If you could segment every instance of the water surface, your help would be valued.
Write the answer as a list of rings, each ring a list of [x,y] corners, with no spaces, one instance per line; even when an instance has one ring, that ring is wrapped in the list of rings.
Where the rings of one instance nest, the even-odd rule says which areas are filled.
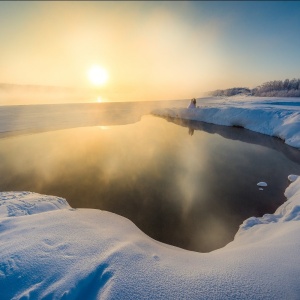
[[[0,138],[0,170],[1,174],[0,191],[24,190],[64,197],[73,208],[94,208],[110,211],[126,217],[132,221],[149,236],[160,241],[194,251],[206,252],[222,247],[232,240],[240,225],[246,218],[274,212],[279,205],[285,201],[283,193],[288,184],[287,177],[290,173],[300,174],[299,151],[287,146],[279,140],[237,128],[233,128],[186,121],[167,120],[146,114],[141,120],[131,124],[107,126],[91,126]],[[269,185],[261,192],[256,184],[260,181],[266,181]]]

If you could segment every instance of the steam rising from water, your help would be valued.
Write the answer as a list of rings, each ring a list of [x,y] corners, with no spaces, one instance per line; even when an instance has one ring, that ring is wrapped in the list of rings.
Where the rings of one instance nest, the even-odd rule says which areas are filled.
[[[286,178],[286,173],[299,173],[299,167],[271,149],[238,141],[227,140],[215,134],[211,134],[195,129],[194,135],[190,136],[186,127],[176,125],[159,118],[145,116],[141,118],[141,113],[151,108],[133,104],[109,103],[105,104],[26,106],[4,107],[0,108],[1,119],[15,119],[9,123],[11,136],[20,134],[15,137],[0,139],[0,173],[4,175],[0,183],[0,190],[26,190],[65,197],[72,207],[88,207],[111,211],[129,218],[145,233],[158,240],[185,248],[204,252],[221,247],[232,239],[238,227],[245,218],[274,210],[281,200],[276,197],[283,194],[284,187],[277,184],[284,181],[280,176]],[[279,174],[274,179],[267,179],[271,188],[262,193],[256,190],[257,179],[266,178],[270,174]],[[51,128],[61,129],[74,126],[83,127],[21,136],[20,133],[34,133],[36,123],[41,131],[46,131]],[[218,132],[209,127],[208,132]],[[141,123],[131,123],[141,119]],[[283,166],[287,166],[288,170],[283,170]],[[254,189],[250,189],[252,180]]]
[[[6,84],[0,83],[0,105],[23,105],[46,104],[73,103],[83,103],[96,102],[99,95],[99,90],[96,89],[80,88],[63,87],[51,86],[26,85],[10,84]]]
[[[139,121],[142,115],[149,113],[155,108],[182,105],[182,101],[166,101],[162,102],[156,101],[150,102],[134,102],[128,103],[124,102],[106,103],[92,103],[41,105],[13,106],[0,106],[0,138],[27,133],[48,131],[68,128],[90,126],[101,126],[122,125],[132,123]]]

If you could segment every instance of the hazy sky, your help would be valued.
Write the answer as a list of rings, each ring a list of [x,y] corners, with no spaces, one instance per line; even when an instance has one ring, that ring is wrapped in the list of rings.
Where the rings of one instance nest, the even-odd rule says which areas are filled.
[[[57,1],[19,1],[0,1],[0,83],[9,83],[85,87],[93,87],[86,74],[92,65],[99,65],[105,68],[110,76],[108,82],[100,88],[102,96],[120,101],[145,100],[184,99],[198,96],[207,91],[238,86],[254,87],[266,81],[300,78],[300,2],[274,1],[131,1],[90,1]]]

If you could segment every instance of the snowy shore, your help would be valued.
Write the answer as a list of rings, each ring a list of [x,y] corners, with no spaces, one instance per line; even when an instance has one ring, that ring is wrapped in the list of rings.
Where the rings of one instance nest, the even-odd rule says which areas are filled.
[[[262,217],[251,217],[243,222],[235,236],[234,240],[222,248],[208,253],[199,253],[185,250],[155,241],[142,232],[128,219],[109,212],[93,209],[73,209],[65,199],[28,192],[0,192],[0,300],[23,299],[269,299],[299,299],[300,295],[299,279],[300,275],[300,176],[291,175],[288,180],[293,181],[285,191],[287,201],[278,208],[274,214],[267,214]],[[154,110],[154,114],[162,116],[205,121],[216,124],[241,126],[262,133],[280,137],[288,144],[296,148],[300,148],[300,122],[299,103],[295,100],[275,99],[223,99],[217,98],[197,103],[200,108],[189,110],[185,108],[163,108]],[[20,128],[30,129],[27,121],[21,121]]]
[[[223,248],[209,253],[196,253],[157,242],[144,234],[129,220],[115,214],[94,209],[72,209],[64,199],[27,192],[0,192],[0,281],[1,299],[162,299],[299,299],[300,258],[299,254],[300,240],[300,176],[294,181],[287,189],[285,193],[288,200],[273,214],[266,215],[261,218],[250,218],[242,224],[233,241]]]
[[[300,102],[299,98],[262,98],[239,96],[225,98],[215,97],[203,99],[199,99],[197,105],[199,107],[193,109],[181,108],[165,108],[153,110],[153,114],[158,116],[199,121],[221,125],[242,127],[260,133],[280,138],[287,144],[296,148],[300,149]]]

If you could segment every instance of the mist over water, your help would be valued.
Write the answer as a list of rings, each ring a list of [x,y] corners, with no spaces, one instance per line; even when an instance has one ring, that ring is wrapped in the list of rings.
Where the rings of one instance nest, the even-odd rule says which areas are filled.
[[[292,173],[300,174],[300,163],[292,159],[294,152],[287,146],[270,147],[269,136],[262,142],[262,135],[255,134],[245,138],[244,131],[240,129],[205,125],[195,122],[176,124],[172,121],[145,114],[146,110],[137,109],[135,105],[102,107],[100,112],[95,104],[90,106],[78,106],[72,112],[70,107],[62,106],[50,109],[40,120],[40,133],[35,133],[30,126],[29,117],[11,125],[26,128],[23,134],[10,133],[0,140],[0,171],[3,175],[0,184],[0,191],[19,191],[23,190],[64,197],[73,208],[94,208],[114,212],[131,220],[148,235],[160,241],[194,251],[207,252],[221,247],[232,240],[239,226],[246,218],[274,212],[285,199],[283,193],[288,184],[287,176]],[[266,181],[269,186],[261,192],[256,185],[260,181]],[[31,110],[32,116],[41,115],[41,109],[33,106]],[[41,122],[50,119],[54,120],[51,125]],[[48,131],[50,125],[60,130]],[[66,129],[65,125],[78,127]],[[68,112],[74,117],[69,119]]]

